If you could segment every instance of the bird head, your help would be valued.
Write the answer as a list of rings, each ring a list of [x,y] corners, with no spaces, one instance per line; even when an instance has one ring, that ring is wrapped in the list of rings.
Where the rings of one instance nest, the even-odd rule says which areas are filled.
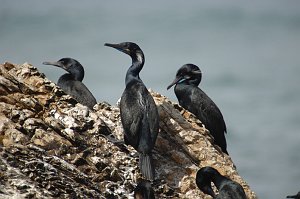
[[[111,47],[116,49],[130,56],[135,62],[135,60],[140,62],[143,63],[144,63],[144,55],[142,51],[138,45],[132,42],[121,42],[123,43],[115,44],[105,43],[105,46]]]
[[[77,60],[70,58],[63,58],[59,60],[54,62],[43,62],[44,65],[51,65],[59,67],[65,70],[74,76],[78,81],[82,81],[82,80],[84,76],[84,71],[83,67]]]
[[[204,167],[199,170],[198,171],[196,175],[196,183],[199,189],[204,193],[210,195],[214,198],[215,196],[215,194],[213,190],[211,185],[213,174],[215,169],[214,169],[210,167]]]
[[[183,83],[183,82],[187,84],[192,85],[198,86],[201,80],[202,76],[201,69],[200,71],[199,67],[193,64],[185,64],[178,70],[176,76],[174,80],[167,88],[168,89],[177,84]]]

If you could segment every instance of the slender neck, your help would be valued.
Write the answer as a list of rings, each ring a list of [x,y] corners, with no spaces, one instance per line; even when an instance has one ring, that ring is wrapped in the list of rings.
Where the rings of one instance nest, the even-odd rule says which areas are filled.
[[[141,81],[139,74],[143,67],[145,59],[144,60],[144,56],[142,52],[139,52],[134,55],[130,56],[132,57],[132,64],[128,70],[127,71],[126,77],[125,80],[125,84],[127,85],[132,81]]]
[[[71,67],[68,71],[72,76],[74,79],[74,80],[81,81],[83,80],[84,76],[84,70],[82,66],[76,65],[75,67]]]

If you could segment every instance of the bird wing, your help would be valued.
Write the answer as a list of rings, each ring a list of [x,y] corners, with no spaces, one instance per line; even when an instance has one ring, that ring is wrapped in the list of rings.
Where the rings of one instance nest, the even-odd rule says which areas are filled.
[[[154,146],[158,131],[159,126],[158,119],[158,115],[157,108],[154,101],[152,97],[146,88],[142,83],[136,83],[131,85],[127,85],[127,87],[124,92],[122,96],[120,105],[121,117],[122,122],[124,130],[124,136],[126,144],[130,144],[137,149],[138,147],[144,152],[151,150]]]
[[[184,89],[184,93],[179,95],[181,96],[180,97],[179,101],[181,105],[182,106],[197,116],[197,118],[201,120],[207,128],[214,126],[211,121],[215,121],[217,124],[222,130],[224,132],[226,131],[226,127],[222,114],[217,106],[200,88],[196,87],[190,88],[191,87],[183,88],[182,90]]]
[[[120,109],[121,119],[124,131],[124,135],[125,143],[132,145],[135,149],[138,145],[139,139],[139,132],[141,128],[141,125],[143,117],[143,108],[141,105],[141,96],[138,94],[136,85],[128,85],[124,91],[122,95],[120,105]]]
[[[95,98],[89,90],[82,82],[78,81],[73,81],[72,85],[70,88],[70,95],[71,95],[80,103],[86,106],[87,106],[92,109],[95,104],[97,103]]]
[[[197,103],[200,108],[198,113],[196,114],[204,118],[204,117],[207,119],[204,119],[206,122],[209,128],[217,128],[214,130],[226,132],[226,125],[223,116],[221,112],[215,103],[200,89],[195,89],[192,93],[192,99],[194,99],[194,96],[201,96],[201,100],[195,101],[195,103]],[[214,121],[214,124],[211,122]]]
[[[200,88],[196,87],[194,87],[194,88],[190,90],[190,94],[186,96],[190,99],[188,100],[184,100],[188,102],[183,105],[187,110],[189,110],[197,116],[197,118],[201,120],[205,126],[210,132],[214,138],[216,144],[220,146],[222,149],[226,150],[227,147],[225,135],[226,131],[226,125],[221,112],[217,106]]]
[[[236,182],[229,180],[225,182],[224,183],[219,189],[219,193],[216,197],[216,199],[247,199],[246,195],[241,185]]]
[[[148,111],[146,112],[147,116],[146,116],[149,123],[150,136],[152,141],[153,146],[150,147],[153,148],[155,144],[156,139],[158,134],[159,128],[159,117],[157,107],[154,101],[152,96],[151,95],[148,91],[147,88],[145,92],[147,96],[147,104],[148,108],[147,109]]]

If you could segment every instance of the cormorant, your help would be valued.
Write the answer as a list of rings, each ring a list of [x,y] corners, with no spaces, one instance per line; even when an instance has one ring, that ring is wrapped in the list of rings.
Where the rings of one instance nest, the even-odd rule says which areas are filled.
[[[202,76],[200,69],[194,64],[185,64],[178,70],[175,79],[167,88],[168,89],[175,85],[174,90],[177,97],[180,105],[187,110],[196,115],[197,118],[200,119],[205,126],[210,132],[214,138],[215,144],[221,147],[222,151],[228,155],[227,146],[225,137],[226,129],[226,125],[224,120],[222,114],[217,106],[198,86],[200,83]]]
[[[97,102],[95,98],[85,85],[82,82],[82,81],[84,77],[84,69],[82,65],[76,60],[71,58],[63,58],[56,62],[43,62],[44,65],[51,65],[59,67],[69,72],[65,74],[60,77],[58,81],[58,86],[62,88],[62,89],[65,93],[70,95],[74,98],[80,103],[84,105],[90,107],[88,108],[93,109],[93,107]]]
[[[296,195],[292,195],[285,197],[288,198],[300,199],[300,190]]]
[[[132,58],[132,64],[127,71],[125,82],[126,87],[121,97],[120,106],[121,121],[124,129],[124,138],[125,144],[133,146],[139,152],[139,165],[142,175],[149,180],[154,180],[154,169],[152,157],[152,150],[154,147],[159,128],[158,113],[156,105],[151,95],[140,78],[139,74],[144,64],[144,54],[137,44],[130,42],[124,42],[119,44],[110,44],[106,43],[105,46],[112,47],[128,55]]]
[[[196,179],[196,183],[198,187],[203,193],[211,195],[214,199],[247,199],[246,195],[244,191],[244,190],[240,184],[222,175],[215,169],[211,167],[203,167],[197,172]],[[211,182],[213,182],[220,193],[216,196],[211,186]]]
[[[138,184],[134,190],[134,199],[155,199],[154,191],[153,190],[151,186],[151,183],[148,181],[142,181],[139,183]]]

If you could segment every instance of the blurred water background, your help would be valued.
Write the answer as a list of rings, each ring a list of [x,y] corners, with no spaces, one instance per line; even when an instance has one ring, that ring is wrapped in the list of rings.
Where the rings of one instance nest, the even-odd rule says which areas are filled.
[[[300,191],[300,76],[300,1],[293,0],[239,1],[235,0],[223,1],[181,1],[177,0],[169,1],[101,1],[91,0],[85,1],[69,0],[61,1],[57,0],[47,1],[29,0],[23,1],[0,0],[0,62],[9,61],[16,63],[28,62],[36,66],[51,80],[55,82],[64,71],[58,68],[42,65],[42,61],[55,61],[63,57],[72,57],[81,62],[86,71],[84,82],[99,101],[106,101],[114,105],[123,92],[125,74],[132,61],[128,56],[113,49],[104,47],[105,42],[117,43],[125,41],[137,42],[145,54],[146,62],[140,76],[147,86],[177,102],[173,89],[166,90],[167,85],[172,81],[178,68],[186,63],[193,63],[199,66],[203,73],[201,88],[212,98],[222,111],[228,127],[228,150],[240,173],[261,199],[285,198],[287,194],[294,194]]]

